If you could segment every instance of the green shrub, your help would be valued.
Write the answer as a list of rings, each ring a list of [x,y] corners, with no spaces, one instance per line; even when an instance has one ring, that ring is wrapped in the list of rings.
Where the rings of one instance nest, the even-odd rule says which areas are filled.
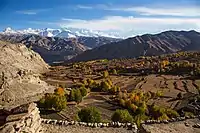
[[[157,97],[159,97],[163,96],[163,92],[161,91],[157,91],[156,94]]]
[[[137,115],[134,117],[134,121],[137,125],[139,128],[141,125],[141,121],[149,120],[150,118],[147,116],[143,114],[144,115]]]
[[[109,78],[105,81],[111,86],[113,86],[113,84],[110,78]]]
[[[120,109],[116,110],[112,116],[111,120],[112,118],[112,121],[116,122],[118,122],[116,121],[125,123],[128,122],[133,122],[133,118],[127,110],[118,110]]]
[[[124,99],[120,99],[119,102],[122,107],[125,107],[125,100]]]
[[[144,115],[146,110],[144,107],[141,106],[137,108],[136,113],[138,115]]]
[[[89,107],[82,109],[78,112],[78,116],[80,120],[80,121],[85,122],[93,122],[91,123],[97,122],[101,122],[101,116],[99,111],[94,107]]]
[[[158,116],[158,120],[169,120],[169,117],[165,114],[161,115],[159,118]]]
[[[191,112],[185,112],[185,116],[193,117],[195,115]]]
[[[69,97],[70,101],[77,101],[75,102],[80,103],[82,100],[82,95],[80,89],[72,89],[70,93],[70,97],[69,95],[70,99]]]
[[[117,73],[116,69],[112,69],[112,74],[117,75]]]
[[[174,110],[170,109],[166,109],[166,111],[165,111],[168,117],[173,118],[179,117],[179,114]]]
[[[81,87],[80,90],[81,94],[83,97],[87,95],[88,91],[87,88],[83,87]]]
[[[76,89],[75,94],[75,100],[78,104],[79,103],[82,101],[82,95],[80,90],[78,89]]]
[[[46,94],[45,97],[44,97],[41,99],[40,100],[38,103],[38,106],[41,108],[50,110],[52,109],[57,111],[61,111],[61,110],[66,108],[67,102],[67,100],[65,96],[61,96],[56,94]]]
[[[41,108],[45,108],[45,103],[46,105],[45,101],[46,103],[45,98],[46,97],[44,97],[40,99],[38,103],[38,107]],[[47,108],[47,105],[46,106]]]
[[[107,78],[109,75],[108,71],[107,70],[103,72],[103,78]]]
[[[57,111],[61,111],[61,110],[66,108],[67,102],[67,101],[65,96],[61,96],[55,95],[53,101],[53,105],[52,105],[55,110]]]
[[[102,81],[101,84],[102,91],[105,91],[106,92],[110,90],[111,88],[110,84],[106,81]]]
[[[70,91],[69,100],[71,101],[75,101],[75,95],[76,91],[77,90],[73,89]]]
[[[153,118],[156,119],[163,119],[168,117],[169,118],[178,117],[179,115],[176,111],[169,108],[165,109],[167,108],[160,107],[155,105],[151,108],[151,112],[150,112]]]
[[[164,114],[165,114],[165,109],[161,107],[154,105],[153,105],[150,110],[151,110],[150,113],[154,119],[157,119]]]
[[[117,86],[113,86],[110,90],[111,95],[112,94],[114,94],[118,91],[118,87]]]

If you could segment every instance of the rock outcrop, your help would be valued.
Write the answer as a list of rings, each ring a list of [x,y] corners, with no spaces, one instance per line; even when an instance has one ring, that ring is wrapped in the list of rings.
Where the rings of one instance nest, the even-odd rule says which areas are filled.
[[[5,133],[42,133],[41,120],[39,113],[39,109],[35,106],[37,105],[33,103],[31,103],[28,108],[27,113],[18,121],[16,121],[11,123],[7,123],[0,132]]]
[[[83,52],[87,50],[87,47],[79,43],[78,40],[74,39],[67,38],[49,37],[44,37],[37,35],[8,35],[0,34],[0,40],[7,41],[13,43],[21,43],[30,48],[34,51],[40,54],[43,59],[48,63],[58,62],[70,59],[74,56]]]
[[[10,104],[8,105],[18,102],[17,104],[21,104],[21,102],[23,102],[28,101],[28,97],[31,97],[38,94],[42,93],[52,87],[48,86],[46,82],[40,80],[39,75],[39,73],[42,73],[48,70],[48,66],[43,60],[40,56],[40,55],[28,49],[25,45],[21,44],[11,44],[7,42],[4,42],[0,41],[0,106],[4,106]]]

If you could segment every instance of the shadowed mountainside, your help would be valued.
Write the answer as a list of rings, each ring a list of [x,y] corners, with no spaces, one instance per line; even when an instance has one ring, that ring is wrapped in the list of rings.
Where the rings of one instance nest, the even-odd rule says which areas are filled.
[[[73,58],[71,61],[82,61],[98,59],[102,59],[127,58],[132,58],[140,56],[149,56],[165,54],[172,53],[180,51],[194,51],[192,50],[199,51],[200,49],[200,44],[199,46],[200,38],[200,33],[199,33],[195,31],[168,31],[153,35],[149,34],[144,35],[126,39],[118,42],[108,44],[91,50],[89,50]]]

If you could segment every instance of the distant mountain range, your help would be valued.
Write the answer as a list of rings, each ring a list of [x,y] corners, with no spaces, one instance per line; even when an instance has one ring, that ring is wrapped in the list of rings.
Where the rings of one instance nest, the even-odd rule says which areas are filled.
[[[9,29],[9,35],[8,32],[0,33],[0,40],[6,41],[14,43],[21,43],[25,44],[28,48],[30,48],[41,55],[42,58],[48,63],[59,62],[71,59],[72,58],[77,55],[82,53],[87,50],[104,45],[108,43],[119,41],[120,39],[111,38],[105,37],[84,37],[84,36],[73,38],[50,37],[43,36],[35,34],[30,34],[29,35],[30,31],[26,35],[25,32],[22,34],[16,33],[12,31],[12,33]]]
[[[11,35],[16,34],[21,35],[26,34],[24,35],[30,34],[35,35],[39,35],[45,37],[57,37],[68,38],[85,37],[102,37],[115,38],[119,38],[121,37],[117,34],[119,33],[112,32],[106,33],[106,32],[90,30],[85,29],[71,28],[53,29],[48,28],[42,29],[34,29],[30,28],[21,30],[15,30],[9,27],[8,27],[2,32],[1,32],[2,34]]]
[[[101,59],[128,58],[132,58],[142,56],[148,56],[165,54],[172,53],[179,51],[200,51],[200,33],[195,31],[168,31],[157,34],[146,34],[141,36],[137,36],[125,39],[106,37],[102,35],[98,34],[93,34],[87,30],[73,29],[69,30],[65,29],[63,30],[57,29],[59,30],[50,29],[38,30],[26,29],[28,30],[15,31],[8,27],[4,32],[0,33],[0,40],[7,41],[14,43],[22,43],[36,52],[40,54],[47,63],[59,62],[64,61],[84,61],[97,59]]]
[[[195,31],[167,31],[159,34],[151,35],[152,34],[147,34],[140,36],[138,36],[115,42],[95,48],[91,50],[86,51],[83,53],[75,57],[70,61],[84,61],[98,59],[104,59],[125,58],[132,58],[140,56],[148,56],[165,54],[172,53],[180,51],[199,51],[200,49],[200,33]]]

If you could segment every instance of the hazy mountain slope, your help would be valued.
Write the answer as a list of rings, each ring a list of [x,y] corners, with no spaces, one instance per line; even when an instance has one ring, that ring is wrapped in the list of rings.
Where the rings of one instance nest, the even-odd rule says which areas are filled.
[[[80,55],[79,55],[72,59],[72,61],[80,61],[97,59],[101,59],[105,58],[109,59],[118,58],[131,58],[146,55],[150,56],[153,55],[157,55],[176,52],[178,51],[199,50],[200,50],[200,33],[199,33],[195,31],[168,31],[158,34],[154,35],[146,34],[144,35],[126,39],[118,42],[109,44],[87,51]]]

